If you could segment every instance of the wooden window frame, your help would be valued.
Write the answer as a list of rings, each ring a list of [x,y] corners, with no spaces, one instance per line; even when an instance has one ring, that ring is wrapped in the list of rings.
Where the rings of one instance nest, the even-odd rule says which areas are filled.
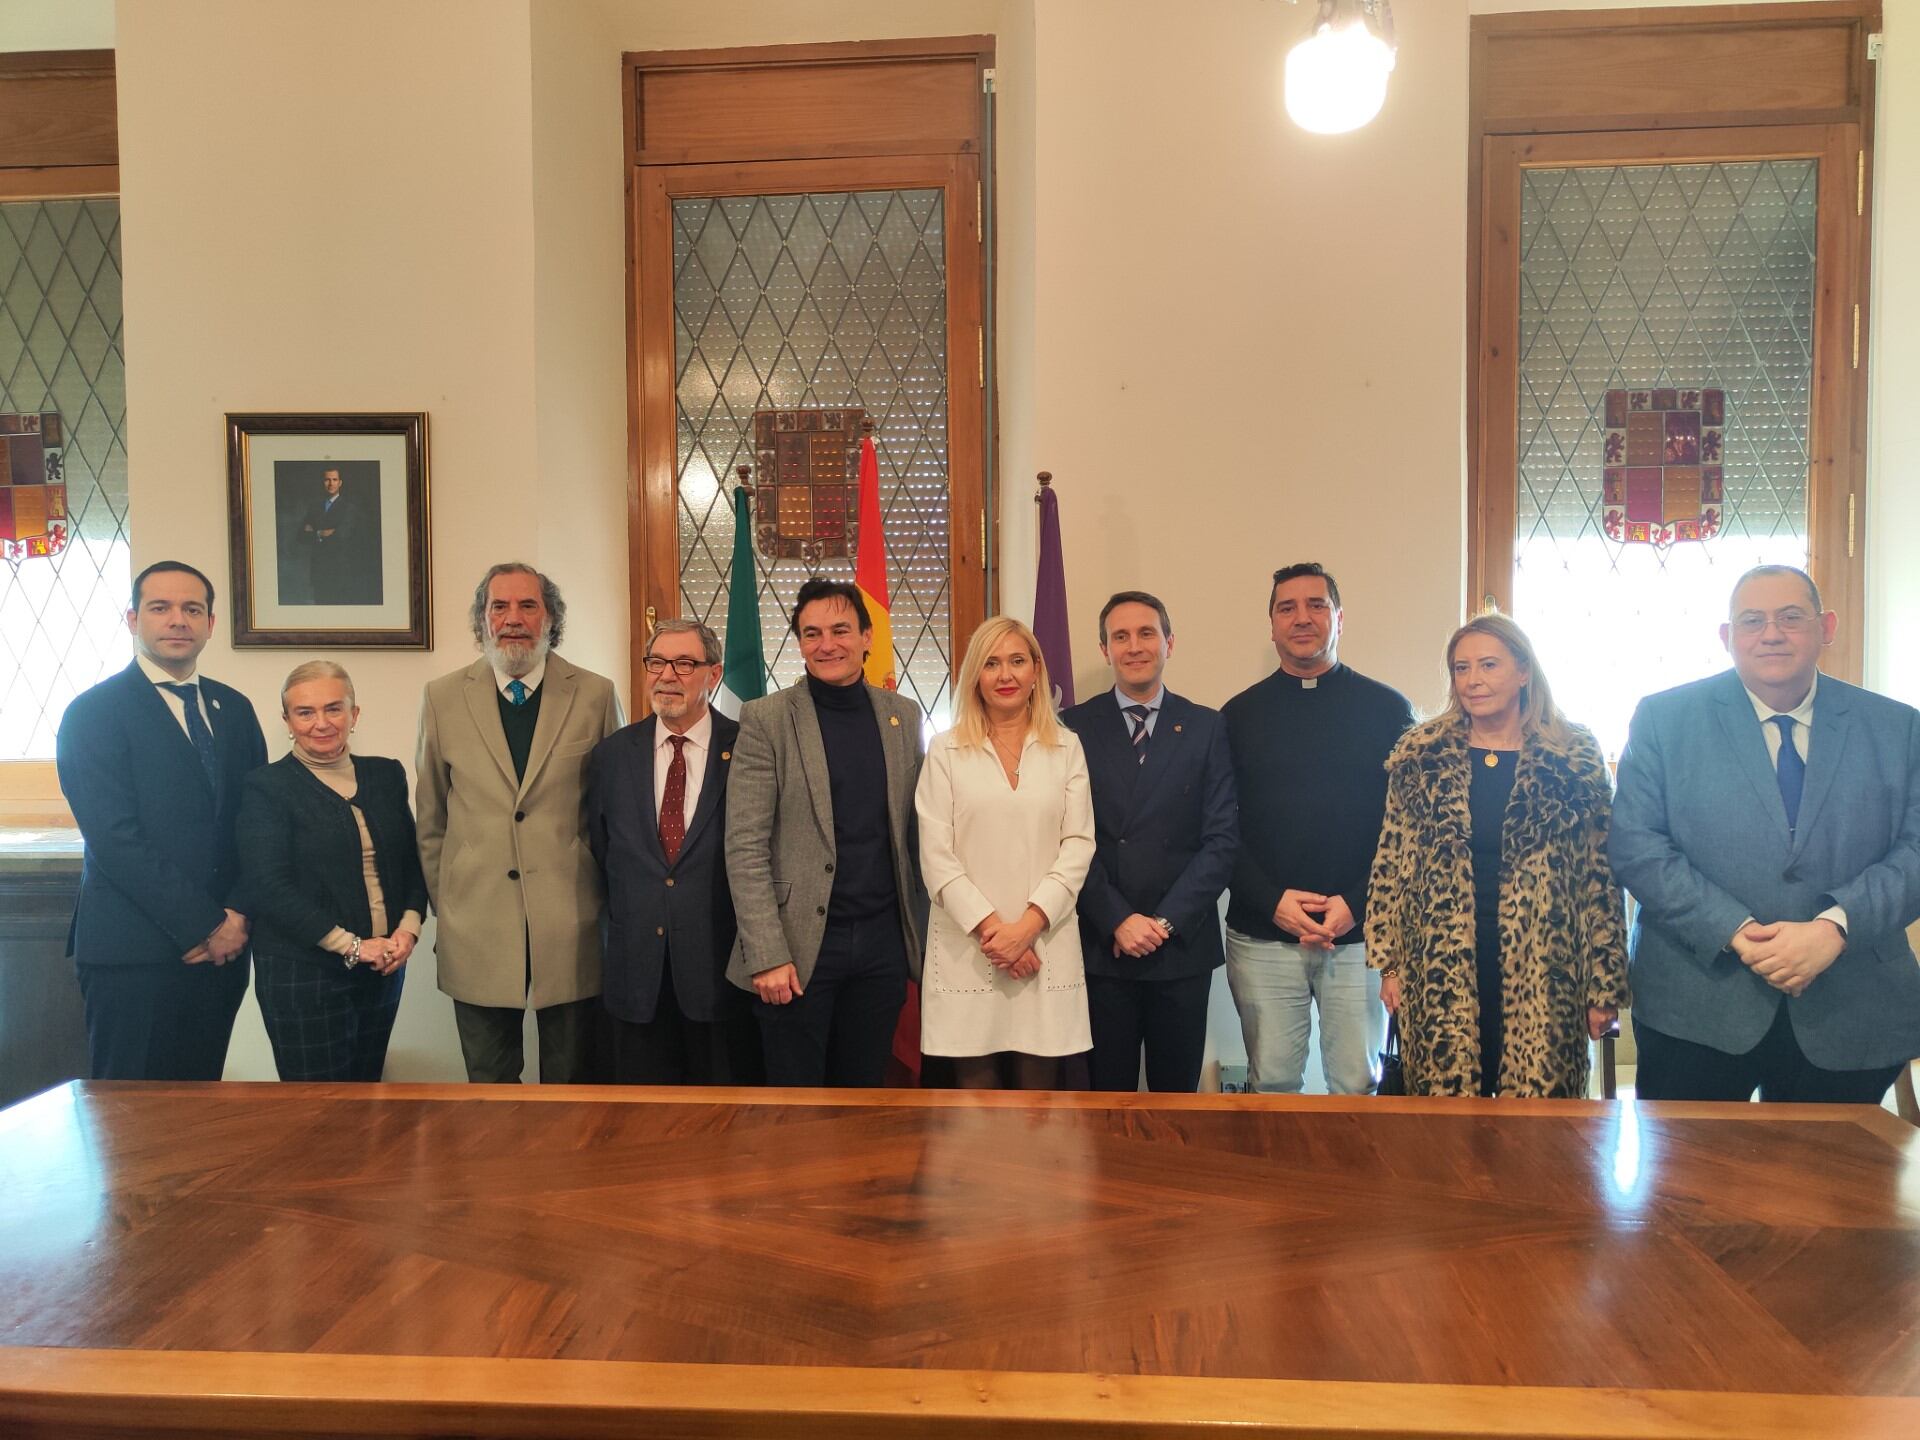
[[[992,36],[635,53],[622,56],[627,200],[626,243],[629,426],[630,667],[636,714],[646,711],[640,664],[654,619],[680,613],[671,205],[679,197],[847,189],[944,188],[947,197],[949,576],[950,668],[991,602],[985,566],[987,437],[985,429],[984,247],[978,198],[992,177],[983,172],[983,79],[995,60]],[[976,335],[981,354],[980,384],[963,384],[971,368],[956,363]],[[972,102],[963,106],[956,97],[963,79]]]
[[[1810,571],[1843,622],[1825,668],[1857,683],[1863,670],[1870,233],[1872,210],[1874,67],[1867,57],[1867,36],[1880,25],[1880,0],[1827,0],[1816,3],[1477,16],[1471,24],[1468,318],[1468,608],[1510,607],[1518,495],[1505,479],[1516,473],[1518,356],[1505,338],[1517,335],[1519,175],[1523,168],[1802,157],[1821,160],[1819,228],[1816,240],[1816,333],[1810,409],[1808,506]],[[1643,57],[1692,44],[1720,58],[1727,79],[1692,100],[1645,80]],[[1587,74],[1622,76],[1605,97],[1621,108],[1594,104],[1596,88],[1573,80]]]
[[[0,202],[114,196],[119,193],[115,52],[108,50],[0,53]],[[52,760],[0,760],[0,824],[71,825],[72,821]]]

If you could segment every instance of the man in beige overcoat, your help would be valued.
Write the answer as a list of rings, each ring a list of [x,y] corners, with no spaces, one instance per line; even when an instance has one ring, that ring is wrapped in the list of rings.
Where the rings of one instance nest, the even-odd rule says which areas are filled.
[[[585,1083],[591,1079],[591,1039],[601,976],[600,919],[604,893],[583,826],[584,764],[593,747],[625,723],[612,682],[558,657],[566,609],[556,585],[530,566],[508,563],[492,567],[476,589],[470,620],[483,658],[427,685],[417,759],[417,823],[422,863],[438,920],[436,955],[440,988],[452,998],[466,1069],[472,1082],[518,1083],[524,1066],[522,1034],[524,1009],[536,1010],[542,1082]]]

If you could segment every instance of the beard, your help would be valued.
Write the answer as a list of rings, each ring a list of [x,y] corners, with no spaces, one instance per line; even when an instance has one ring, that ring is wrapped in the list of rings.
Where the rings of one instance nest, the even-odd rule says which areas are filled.
[[[491,665],[512,678],[524,677],[540,664],[550,652],[549,636],[544,629],[530,642],[520,642],[516,637],[507,645],[503,645],[498,637],[489,634],[483,644],[483,654]]]

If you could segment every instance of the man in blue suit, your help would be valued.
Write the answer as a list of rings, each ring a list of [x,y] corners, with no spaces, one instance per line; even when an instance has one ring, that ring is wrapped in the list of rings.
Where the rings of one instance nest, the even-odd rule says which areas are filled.
[[[248,922],[238,906],[234,824],[243,776],[267,762],[264,740],[251,705],[241,693],[197,674],[195,666],[214,629],[214,586],[200,571],[179,562],[163,560],[136,577],[127,618],[137,649],[132,665],[76,697],[66,710],[56,741],[61,787],[84,838],[83,879],[69,940],[85,1004],[91,1076],[96,1079],[219,1080],[238,1006],[248,986]]]
[[[1610,844],[1613,872],[1640,904],[1630,947],[1638,1094],[1647,1099],[1747,1100],[1757,1088],[1763,1101],[1878,1103],[1902,1065],[1920,1052],[1920,972],[1904,931],[1920,913],[1920,711],[1818,673],[1820,651],[1832,642],[1837,621],[1804,571],[1771,565],[1749,570],[1736,585],[1721,636],[1734,661],[1732,671],[1646,698],[1638,708],[1620,765]]]
[[[602,1077],[619,1084],[748,1084],[762,1078],[759,1039],[749,997],[724,978],[737,928],[724,858],[726,785],[739,725],[710,708],[722,674],[721,645],[711,628],[690,618],[659,621],[643,659],[653,714],[602,739],[587,761],[585,831],[606,883],[607,902],[602,987]]]
[[[1136,1090],[1144,1051],[1149,1090],[1193,1093],[1200,1082],[1212,972],[1225,962],[1217,903],[1230,878],[1238,839],[1235,785],[1224,724],[1218,712],[1166,691],[1161,679],[1174,642],[1166,605],[1149,593],[1129,590],[1112,596],[1100,613],[1101,651],[1115,673],[1116,687],[1064,712],[1061,720],[1081,737],[1088,765],[1095,813],[1096,853],[1078,902],[1093,1045],[1090,1080],[1096,1090]]]

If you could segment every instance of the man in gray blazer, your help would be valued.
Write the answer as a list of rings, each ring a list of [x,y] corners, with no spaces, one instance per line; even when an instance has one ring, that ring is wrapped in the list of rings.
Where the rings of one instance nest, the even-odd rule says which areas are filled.
[[[808,671],[801,682],[743,707],[727,791],[726,860],[739,929],[727,977],[755,995],[769,1084],[789,1086],[879,1086],[882,1082],[909,976],[918,976],[928,901],[918,875],[914,796],[922,758],[921,713],[911,700],[863,681],[864,662],[873,640],[870,616],[857,586],[815,578],[802,586],[791,623]]]
[[[469,1079],[477,1082],[518,1083],[522,1074],[524,1010],[531,1004],[537,1015],[542,1082],[585,1083],[592,1078],[590,1045],[601,979],[602,880],[587,841],[584,814],[585,766],[593,747],[624,724],[611,680],[572,665],[554,653],[564,632],[565,604],[554,583],[528,565],[494,565],[477,587],[469,618],[483,658],[427,685],[417,759],[417,828],[423,868],[438,919],[435,952],[439,985],[451,998]]]
[[[1878,1103],[1903,1063],[1920,1053],[1920,972],[1904,931],[1920,913],[1920,711],[1818,673],[1819,652],[1833,640],[1837,621],[1804,571],[1763,565],[1740,577],[1721,636],[1735,662],[1732,671],[1649,697],[1639,705],[1620,764],[1610,843],[1613,872],[1640,904],[1630,944],[1638,1094],[1647,1099],[1747,1100],[1757,1088],[1763,1101]]]

